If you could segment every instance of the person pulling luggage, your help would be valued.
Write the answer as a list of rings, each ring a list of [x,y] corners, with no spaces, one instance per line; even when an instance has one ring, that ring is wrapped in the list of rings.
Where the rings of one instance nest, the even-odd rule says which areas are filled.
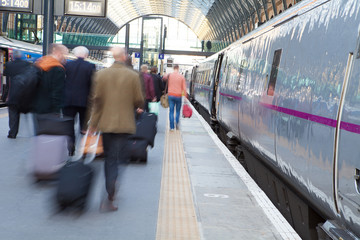
[[[103,135],[103,144],[105,159],[105,183],[107,194],[107,198],[100,204],[100,211],[116,211],[118,208],[115,202],[117,188],[116,185],[120,169],[122,171],[129,161],[128,144],[128,137],[136,132],[135,117],[134,111],[138,108],[142,108],[144,103],[144,97],[143,97],[139,74],[125,65],[127,55],[124,48],[114,47],[111,51],[115,60],[114,64],[109,68],[101,70],[95,74],[92,101],[91,114],[89,128],[90,133],[101,131]]]
[[[170,131],[174,131],[176,126],[177,131],[179,129],[180,111],[182,103],[182,95],[185,95],[187,98],[185,79],[179,72],[179,65],[175,64],[177,65],[174,65],[174,72],[164,77],[168,82],[168,94],[169,106],[170,110],[169,113],[170,127]],[[175,123],[174,120],[174,110],[176,107],[176,114]]]

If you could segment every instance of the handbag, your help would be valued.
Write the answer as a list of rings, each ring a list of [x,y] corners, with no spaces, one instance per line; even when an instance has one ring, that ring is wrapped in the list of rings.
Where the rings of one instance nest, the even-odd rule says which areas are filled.
[[[164,92],[164,93],[160,98],[160,103],[162,107],[167,108],[169,107],[168,95],[167,92],[168,84],[170,77],[169,77],[167,81],[166,86]]]
[[[149,113],[153,113],[157,115],[158,115],[159,111],[159,103],[157,102],[150,102],[148,103]]]
[[[84,155],[84,163],[87,164],[91,162],[95,159],[95,157],[101,156],[104,152],[103,148],[103,144],[102,137],[100,132],[94,134],[90,134],[88,130],[82,140],[81,138],[80,146],[76,147],[79,152],[76,153],[76,158],[80,158]]]
[[[168,94],[163,94],[160,99],[161,106],[164,108],[168,108],[169,107]]]
[[[62,116],[62,114],[54,113],[50,113],[46,114],[37,114],[36,116],[37,126],[36,131],[36,135],[46,134],[49,135],[60,135],[73,136],[74,134],[74,120],[72,117]]]

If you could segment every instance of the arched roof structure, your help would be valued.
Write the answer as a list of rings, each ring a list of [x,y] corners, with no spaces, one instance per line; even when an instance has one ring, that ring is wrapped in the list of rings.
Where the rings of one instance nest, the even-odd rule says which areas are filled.
[[[301,0],[108,0],[108,17],[121,28],[127,23],[139,17],[149,15],[164,15],[173,17],[189,26],[201,40],[215,40],[231,42],[235,41],[253,29],[258,25],[266,21],[280,13]]]

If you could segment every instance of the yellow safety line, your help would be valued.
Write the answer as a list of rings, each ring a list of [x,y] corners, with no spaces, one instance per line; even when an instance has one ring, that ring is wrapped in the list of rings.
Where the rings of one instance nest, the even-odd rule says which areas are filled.
[[[165,143],[163,163],[161,188],[158,214],[158,218],[156,238],[158,240],[197,240],[201,239],[193,199],[190,180],[180,132],[169,132],[168,127],[167,128],[165,139]]]
[[[8,117],[8,113],[2,113],[4,114],[0,114],[0,118],[3,118]]]

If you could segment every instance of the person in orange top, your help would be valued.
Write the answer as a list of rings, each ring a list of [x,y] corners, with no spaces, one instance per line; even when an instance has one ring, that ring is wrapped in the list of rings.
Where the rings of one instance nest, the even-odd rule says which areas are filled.
[[[65,69],[64,65],[66,62],[65,56],[68,54],[68,50],[66,46],[59,44],[52,44],[49,50],[49,55],[45,56],[41,58],[36,61],[35,65],[42,70],[41,80],[40,80],[34,102],[34,112],[38,114],[51,113],[60,113],[63,107],[64,103],[64,95],[65,73]]]
[[[179,130],[180,109],[181,109],[182,99],[182,94],[186,95],[186,89],[185,78],[179,72],[179,67],[178,65],[174,65],[174,72],[170,74],[167,76],[168,86],[168,96],[170,112],[169,114],[170,126],[170,131],[174,131],[175,127]],[[174,125],[174,108],[176,108],[176,115],[175,122],[176,122]]]

